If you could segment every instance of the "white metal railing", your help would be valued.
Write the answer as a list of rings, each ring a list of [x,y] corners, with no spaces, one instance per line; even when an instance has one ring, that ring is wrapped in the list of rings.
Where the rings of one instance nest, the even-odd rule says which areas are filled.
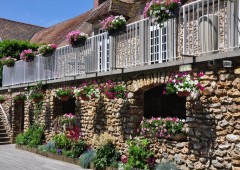
[[[187,4],[182,7],[182,16],[183,20],[182,24],[183,28],[183,37],[182,41],[183,45],[183,54],[189,55],[193,55],[197,56],[203,53],[207,53],[217,51],[221,51],[226,50],[232,48],[239,47],[239,1],[219,0],[198,0],[191,3]]]
[[[150,19],[144,19],[127,25],[126,32],[117,36],[109,36],[106,32],[87,39],[84,45],[77,48],[73,48],[69,46],[58,48],[54,54],[47,58],[41,56],[37,56],[34,61],[28,63],[21,61],[16,62],[14,67],[8,67],[4,66],[3,71],[3,86],[8,86],[44,80],[58,79],[69,76],[86,75],[84,74],[99,72],[107,72],[113,69],[140,67],[146,65],[161,63],[182,59],[181,54],[198,56],[203,53],[226,50],[232,48],[239,47],[240,41],[239,30],[239,2],[226,0],[198,0],[185,5],[180,9],[179,18],[171,19],[164,23],[164,27],[159,27]]]
[[[7,122],[7,124],[11,130],[11,122],[8,120],[10,120],[8,116],[4,110],[2,104],[0,104],[0,108],[2,113],[3,113],[5,121]]]

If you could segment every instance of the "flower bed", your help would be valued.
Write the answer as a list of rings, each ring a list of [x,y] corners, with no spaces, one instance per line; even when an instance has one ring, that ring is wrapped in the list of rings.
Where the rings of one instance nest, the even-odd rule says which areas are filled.
[[[66,37],[69,44],[73,47],[77,47],[83,45],[84,45],[84,44],[88,37],[88,35],[80,31],[71,31],[73,32],[69,32]]]
[[[47,45],[41,45],[38,49],[38,53],[45,57],[48,56],[52,55],[55,50],[56,50],[57,46],[56,44],[49,44]]]
[[[163,26],[163,23],[169,19],[178,15],[178,10],[179,8],[182,4],[182,0],[163,0],[165,1],[157,0],[152,0],[152,1],[147,3],[144,9],[144,16],[145,18],[148,17],[152,18],[154,22],[160,24],[160,26]]]
[[[13,67],[15,63],[17,60],[18,59],[13,58],[10,56],[6,57],[3,57],[1,61],[2,63],[2,65],[6,65],[8,67]]]
[[[143,118],[140,125],[139,131],[140,135],[147,137],[156,138],[163,138],[177,140],[182,140],[186,139],[186,135],[184,135],[184,121],[179,119],[175,117],[175,118],[168,117],[166,118],[155,118],[147,119]]]
[[[200,79],[203,75],[203,73],[200,73],[196,76],[195,77],[190,75],[190,74],[186,72],[184,73],[179,73],[171,76],[171,79],[167,82],[165,90],[163,93],[164,94],[172,94],[176,93],[177,94],[181,97],[187,96],[192,92],[198,92],[204,90],[204,89],[200,83],[199,84]]]
[[[100,22],[100,24],[104,30],[108,31],[108,32],[110,36],[114,36],[118,34],[125,33],[126,31],[126,20],[122,15],[120,16],[114,16],[112,15],[108,17]]]

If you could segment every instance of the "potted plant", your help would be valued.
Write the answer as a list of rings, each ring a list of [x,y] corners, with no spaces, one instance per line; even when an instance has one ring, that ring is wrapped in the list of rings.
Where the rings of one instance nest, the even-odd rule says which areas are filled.
[[[20,59],[26,62],[30,62],[34,60],[35,55],[33,51],[30,49],[22,51],[20,55]]]
[[[56,50],[57,46],[56,44],[50,44],[46,45],[41,45],[38,49],[38,53],[45,57],[52,55],[55,50]]]
[[[73,32],[69,32],[66,37],[68,42],[72,47],[76,47],[80,46],[84,44],[88,37],[88,35],[80,31],[71,31]]]
[[[68,101],[72,96],[73,98],[74,93],[74,89],[72,88],[67,88],[69,87],[65,88],[59,88],[56,92],[56,96],[62,100],[63,101]]]
[[[18,59],[13,58],[10,56],[6,57],[3,57],[1,61],[2,63],[2,65],[6,65],[8,67],[13,67],[15,63],[17,60]]]
[[[111,82],[111,80],[108,80],[108,81],[100,86],[100,91],[105,94],[105,96],[109,99],[113,99],[117,98],[118,100],[118,98],[127,99],[127,93],[126,89],[123,85],[119,84],[114,83],[116,82]]]
[[[4,103],[6,99],[5,98],[4,96],[0,95],[0,104]]]
[[[20,103],[25,100],[26,100],[26,95],[20,92],[16,94],[13,98],[13,99],[16,103]]]
[[[99,91],[97,83],[94,80],[93,84],[87,83],[84,82],[80,87],[80,88],[75,90],[75,95],[79,97],[81,97],[81,99],[86,101],[87,100],[91,99],[100,98],[100,91]]]
[[[104,30],[108,31],[110,37],[111,36],[115,36],[119,34],[127,32],[126,31],[126,20],[122,15],[120,16],[114,16],[112,15],[108,17],[100,22],[100,24]]]
[[[159,1],[153,0],[150,2],[146,3],[146,5],[144,9],[144,15],[145,19],[147,17],[153,18],[153,21],[156,23],[160,24],[160,26],[163,26],[163,23],[169,19],[178,15],[179,8],[182,4],[182,0],[177,0]]]
[[[67,129],[72,129],[75,125],[77,120],[75,115],[74,115],[71,113],[67,114],[64,114],[60,119],[60,121],[63,127],[64,131],[69,130]]]
[[[186,72],[184,73],[179,73],[171,76],[170,80],[167,82],[166,87],[163,93],[164,94],[172,94],[176,93],[179,97],[187,97],[190,93],[194,91],[196,92],[204,90],[203,86],[199,83],[200,79],[203,75],[203,73],[200,73],[196,76],[198,77],[191,78],[194,77],[190,75],[190,74]]]
[[[29,98],[35,102],[36,103],[38,103],[43,100],[44,96],[43,92],[39,91],[32,91],[29,97]]]
[[[184,126],[184,120],[181,120],[175,117],[173,118],[169,117],[165,118],[158,117],[160,118],[155,118],[147,119],[143,118],[141,122],[140,127],[138,130],[140,134],[141,135],[146,137],[157,138],[165,138],[175,140],[181,140],[186,139],[186,136],[184,132],[185,127]]]

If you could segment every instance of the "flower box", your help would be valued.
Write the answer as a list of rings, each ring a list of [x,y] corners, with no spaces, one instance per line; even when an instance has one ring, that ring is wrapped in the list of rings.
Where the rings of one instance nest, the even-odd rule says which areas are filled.
[[[18,59],[13,58],[10,56],[6,57],[3,57],[1,61],[2,63],[2,65],[6,65],[8,67],[13,67],[15,63],[17,60]]]
[[[78,47],[82,46],[84,45],[86,40],[87,40],[88,36],[88,35],[80,31],[72,31],[68,33],[66,37],[67,39],[67,40],[71,46],[75,48]]]
[[[116,36],[118,35],[126,32],[126,20],[122,15],[120,16],[114,16],[112,15],[106,18],[107,19],[102,20],[100,24],[101,24],[102,28],[107,31],[108,31],[109,36]]]
[[[186,97],[190,95],[190,92],[186,91],[180,92],[179,90],[177,94],[179,97]]]
[[[69,100],[70,98],[70,96],[62,96],[60,97],[61,101],[65,101],[65,102]]]
[[[35,55],[33,51],[30,49],[22,51],[20,55],[20,59],[26,62],[30,62],[34,60]]]
[[[51,56],[54,52],[56,50],[57,46],[56,44],[50,44],[46,45],[41,45],[38,49],[38,53],[42,55],[43,57],[47,57]]]

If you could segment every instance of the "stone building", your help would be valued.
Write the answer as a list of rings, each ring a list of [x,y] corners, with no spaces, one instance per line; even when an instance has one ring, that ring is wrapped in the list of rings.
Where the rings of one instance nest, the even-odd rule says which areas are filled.
[[[53,121],[57,116],[67,112],[72,112],[80,119],[82,137],[88,141],[96,134],[108,132],[119,139],[117,145],[123,152],[127,150],[126,140],[135,135],[142,117],[159,117],[176,116],[186,119],[187,141],[157,140],[151,138],[151,147],[159,160],[165,157],[176,162],[181,169],[240,169],[240,89],[240,78],[239,23],[238,19],[239,14],[239,1],[217,0],[205,0],[189,1],[180,8],[178,17],[168,20],[161,28],[149,19],[144,19],[142,14],[146,1],[126,0],[113,0],[99,1],[95,0],[95,8],[80,16],[73,19],[42,30],[34,35],[30,42],[54,42],[63,47],[57,49],[54,55],[47,59],[39,56],[31,63],[18,62],[15,69],[4,67],[3,78],[3,86],[0,91],[8,99],[0,108],[0,116],[13,143],[15,136],[28,127],[34,119],[33,114],[36,104],[29,99],[20,104],[13,102],[12,98],[18,91],[25,91],[26,87],[33,86],[40,80],[45,84],[45,93],[40,120],[45,125],[46,135],[50,138],[53,134]],[[75,98],[66,103],[61,101],[55,97],[54,90],[59,87],[78,87],[82,82],[95,79],[99,82],[104,82],[110,79],[115,82],[124,84],[128,90],[128,98],[127,102],[120,99],[111,100],[107,99],[85,101]],[[200,83],[206,88],[199,96],[190,96],[186,98],[180,98],[176,96],[165,97],[162,93],[163,89],[171,74],[177,73],[186,69],[194,73],[201,72],[205,74]],[[122,14],[128,19],[127,32],[123,34],[113,37],[102,31],[97,21],[111,14],[118,15]],[[66,30],[70,24],[72,29],[79,29],[91,35],[83,47],[73,48],[67,45],[63,37],[58,37],[55,28],[64,35],[71,30]]]

